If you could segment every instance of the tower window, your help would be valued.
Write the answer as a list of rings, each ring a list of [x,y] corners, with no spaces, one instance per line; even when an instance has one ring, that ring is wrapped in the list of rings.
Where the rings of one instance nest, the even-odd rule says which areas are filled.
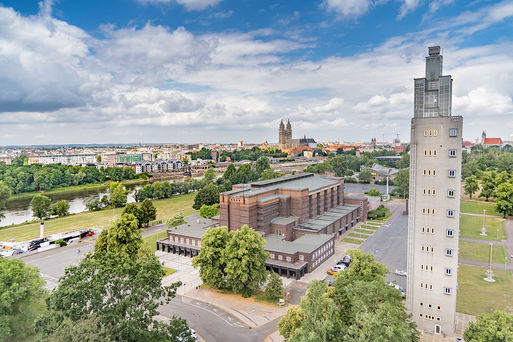
[[[447,229],[446,232],[446,236],[449,237],[453,237],[454,235],[454,230],[452,229]]]
[[[451,293],[452,295],[452,288],[446,287],[444,287],[444,294],[450,295]]]
[[[445,255],[447,256],[451,256],[452,258],[453,254],[453,250],[449,248],[446,248],[445,251]]]
[[[447,195],[448,193],[448,197],[452,198],[455,197],[455,191],[451,189],[449,189]]]
[[[450,217],[454,217],[454,210],[450,209],[448,210],[447,211],[447,216]]]
[[[448,171],[449,178],[455,178],[456,176],[456,170],[451,170],[453,169],[449,170],[449,173]]]
[[[457,153],[456,149],[450,149],[449,152],[449,157],[456,157]]]
[[[451,276],[452,274],[452,269],[450,268],[445,268],[445,275]],[[440,310],[440,307],[439,308]]]
[[[457,137],[458,130],[455,128],[453,128],[449,130],[449,136],[452,137]]]

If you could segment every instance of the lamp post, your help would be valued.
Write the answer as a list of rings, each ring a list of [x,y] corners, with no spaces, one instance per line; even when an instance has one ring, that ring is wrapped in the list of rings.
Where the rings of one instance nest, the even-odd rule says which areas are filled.
[[[492,257],[492,253],[493,243],[490,243],[489,261],[489,267],[486,273],[486,278],[484,278],[485,281],[490,282],[495,282],[495,280],[493,278],[493,273],[491,265]]]
[[[483,212],[483,224],[480,235],[482,236],[486,236],[487,235],[486,230],[485,224],[486,216],[486,209],[484,209]]]

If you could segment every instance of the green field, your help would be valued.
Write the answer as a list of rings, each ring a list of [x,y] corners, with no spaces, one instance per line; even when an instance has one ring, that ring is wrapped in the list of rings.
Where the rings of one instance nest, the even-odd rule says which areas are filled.
[[[499,231],[499,240],[505,240],[506,238],[504,230],[504,219],[501,218],[489,217],[486,218],[486,222],[487,236],[480,236],[482,225],[483,217],[479,216],[461,215],[460,228],[460,238],[469,238],[486,240],[497,241],[497,228]]]
[[[167,231],[162,231],[155,234],[149,235],[143,238],[143,244],[153,250],[157,249],[156,248],[156,241],[159,240],[163,239],[167,237]]]
[[[45,220],[45,235],[57,233],[89,228],[103,227],[107,228],[112,224],[115,218],[119,218],[123,208],[117,208],[115,209],[107,209],[95,212],[85,212],[71,215],[59,218]],[[191,193],[184,195],[179,195],[166,199],[152,201],[157,209],[157,220],[164,220],[179,212],[183,212],[186,216],[195,212],[192,208],[195,193]],[[23,241],[39,237],[39,222],[30,223],[14,226],[5,227],[0,229],[0,241],[5,241],[10,239],[14,239],[18,241]]]
[[[344,242],[346,242],[356,244],[360,244],[364,242],[364,240],[360,240],[351,238],[345,238],[341,240]]]
[[[490,247],[488,243],[476,243],[464,241],[459,241],[459,257],[463,259],[475,260],[479,261],[488,262],[489,260],[489,255]],[[492,249],[492,263],[504,264],[506,260],[506,255],[505,250],[503,246],[494,245]]]
[[[483,215],[483,210],[487,209],[486,210],[486,214],[489,215],[497,216],[501,216],[501,214],[497,212],[496,208],[494,203],[488,203],[490,204],[485,203],[469,202],[463,202],[462,200],[460,210],[463,213],[470,213]]]
[[[165,275],[163,277],[169,276],[170,275],[176,272],[176,271],[177,270],[166,267],[162,267],[163,271],[164,269]]]
[[[511,271],[504,271],[494,270],[494,275],[495,283],[489,283],[483,280],[486,275],[486,268],[482,267],[462,265],[459,265],[458,280],[457,307],[458,312],[474,315],[491,312],[495,310],[504,310],[513,314],[513,276]]]

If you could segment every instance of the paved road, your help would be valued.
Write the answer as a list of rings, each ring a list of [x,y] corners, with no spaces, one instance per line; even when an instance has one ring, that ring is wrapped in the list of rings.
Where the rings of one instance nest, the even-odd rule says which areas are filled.
[[[373,254],[378,261],[386,265],[391,273],[386,276],[387,280],[392,281],[396,281],[401,287],[406,288],[406,277],[393,274],[396,269],[406,271],[407,263],[407,244],[408,222],[408,215],[402,215],[402,211],[406,208],[404,202],[396,201],[391,201],[386,206],[392,211],[392,215],[387,222],[360,246],[360,249],[369,254]]]
[[[209,304],[185,297],[177,296],[168,304],[160,307],[159,310],[162,316],[170,318],[174,315],[181,317],[187,320],[188,324],[200,334],[207,342],[214,341],[238,342],[239,341],[260,342],[277,329],[279,318],[257,328],[251,329],[231,315]]]
[[[478,266],[488,268],[488,262],[479,261],[475,260],[463,259],[459,258],[458,261],[459,264],[469,265],[474,266]],[[513,271],[513,265],[509,264],[510,265],[492,263],[492,268],[498,270],[508,270]]]

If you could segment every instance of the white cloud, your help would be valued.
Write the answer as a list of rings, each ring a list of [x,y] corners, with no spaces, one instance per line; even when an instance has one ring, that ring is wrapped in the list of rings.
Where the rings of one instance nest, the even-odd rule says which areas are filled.
[[[453,100],[454,110],[455,114],[462,113],[478,113],[483,117],[496,114],[505,115],[509,116],[513,114],[513,105],[512,98],[509,96],[494,92],[488,89],[480,87],[472,90],[466,95],[459,97],[454,97]]]
[[[414,11],[422,2],[422,0],[402,0],[403,2],[399,10],[398,18],[401,19],[405,16],[410,12]]]
[[[188,11],[197,10],[202,10],[208,7],[215,6],[223,0],[135,0],[143,5],[150,4],[168,4],[172,2],[175,2],[185,7]]]
[[[371,0],[324,0],[323,5],[327,10],[333,11],[340,15],[344,17],[351,18],[357,18],[365,14],[369,9],[371,5]]]

